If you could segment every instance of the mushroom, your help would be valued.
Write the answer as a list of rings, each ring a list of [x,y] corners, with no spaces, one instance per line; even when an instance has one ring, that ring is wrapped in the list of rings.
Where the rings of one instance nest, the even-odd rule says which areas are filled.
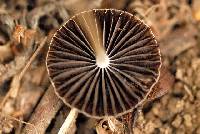
[[[93,10],[82,12],[74,16],[65,23],[54,35],[51,41],[46,61],[48,73],[52,84],[58,97],[68,106],[72,109],[64,124],[67,123],[69,128],[69,123],[74,121],[78,112],[90,117],[99,119],[112,116],[118,117],[132,111],[136,107],[144,102],[159,78],[161,63],[160,49],[150,28],[143,22],[130,13],[124,11],[112,9],[93,9]],[[62,126],[60,132],[63,131]]]

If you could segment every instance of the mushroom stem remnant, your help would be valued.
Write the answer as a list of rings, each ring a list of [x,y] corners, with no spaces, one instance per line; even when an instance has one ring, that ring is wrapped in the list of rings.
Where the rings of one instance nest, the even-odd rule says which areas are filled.
[[[78,111],[74,108],[72,108],[69,114],[61,127],[58,133],[59,134],[70,134],[72,130],[73,126],[74,124],[75,126],[75,122],[78,115]]]

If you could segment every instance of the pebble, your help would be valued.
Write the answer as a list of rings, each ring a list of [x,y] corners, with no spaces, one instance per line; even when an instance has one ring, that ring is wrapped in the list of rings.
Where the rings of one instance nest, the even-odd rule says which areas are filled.
[[[151,121],[147,122],[147,124],[145,126],[145,132],[150,134],[153,133],[157,126],[156,124]]]
[[[177,108],[175,108],[177,113],[182,111],[184,108],[184,100],[179,100],[178,102],[177,100],[176,107]]]
[[[181,124],[182,120],[181,116],[179,115],[178,114],[172,123],[172,126],[176,127],[174,128],[179,128]]]
[[[192,127],[192,118],[190,114],[186,114],[183,116],[184,120],[184,125],[187,127]]]

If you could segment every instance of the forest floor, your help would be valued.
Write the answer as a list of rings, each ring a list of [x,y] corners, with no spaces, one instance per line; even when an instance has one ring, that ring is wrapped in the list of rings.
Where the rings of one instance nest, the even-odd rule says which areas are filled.
[[[0,3],[0,133],[16,133],[20,134],[25,125],[32,125],[27,122],[39,102],[50,84],[47,74],[45,63],[46,55],[51,38],[56,29],[73,15],[79,12],[95,8],[113,8],[125,10],[137,16],[150,26],[160,46],[162,56],[163,64],[169,68],[175,79],[174,86],[167,94],[160,98],[146,104],[143,110],[139,114],[134,131],[135,134],[200,134],[200,0],[65,0],[1,0]],[[57,133],[59,128],[67,115],[69,109],[65,106],[58,111],[51,123],[47,128],[46,133]],[[82,115],[77,121],[83,122],[87,124],[87,118]],[[37,48],[42,48],[35,57],[34,54]],[[76,127],[81,128],[81,124]]]

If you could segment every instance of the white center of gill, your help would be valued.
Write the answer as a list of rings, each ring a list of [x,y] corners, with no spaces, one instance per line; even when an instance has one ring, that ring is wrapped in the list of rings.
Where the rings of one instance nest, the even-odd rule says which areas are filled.
[[[101,53],[101,54],[96,55],[96,62],[97,66],[101,68],[105,68],[108,67],[109,63],[109,59],[107,55],[105,53]]]

